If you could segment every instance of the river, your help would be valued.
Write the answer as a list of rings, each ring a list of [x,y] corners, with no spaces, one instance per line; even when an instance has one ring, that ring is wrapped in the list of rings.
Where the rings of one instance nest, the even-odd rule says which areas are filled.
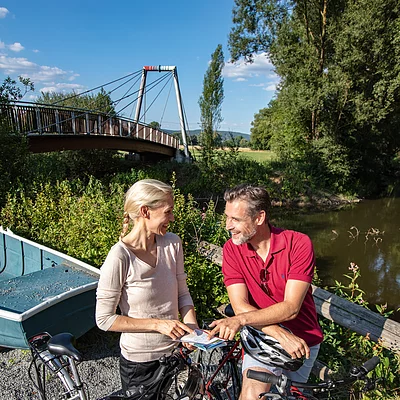
[[[323,286],[332,287],[336,279],[346,285],[351,281],[343,275],[353,275],[349,269],[351,262],[359,266],[361,275],[357,282],[360,288],[365,292],[364,299],[368,301],[370,305],[387,303],[388,309],[397,310],[400,306],[400,198],[385,198],[376,200],[365,200],[342,210],[325,212],[278,213],[274,219],[275,209],[272,210],[272,221],[274,225],[303,232],[310,236],[314,244],[318,274]],[[400,322],[400,311],[396,311],[390,318]],[[375,307],[369,307],[376,312]]]

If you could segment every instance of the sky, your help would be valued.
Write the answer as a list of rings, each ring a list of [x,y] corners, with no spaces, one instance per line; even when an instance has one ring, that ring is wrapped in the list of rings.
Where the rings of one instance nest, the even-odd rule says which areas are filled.
[[[222,106],[222,119],[220,130],[239,132],[249,134],[254,116],[260,109],[266,107],[274,95],[276,86],[279,81],[266,54],[257,54],[253,64],[245,64],[241,59],[236,65],[229,62],[228,36],[232,26],[232,11],[235,0],[155,0],[151,1],[123,0],[116,1],[88,0],[51,1],[47,0],[0,0],[0,83],[8,76],[16,80],[20,76],[31,78],[35,85],[35,91],[27,94],[23,101],[35,101],[42,91],[73,92],[80,93],[104,85],[104,89],[111,92],[111,99],[116,101],[128,93],[133,93],[129,98],[116,103],[116,110],[126,117],[134,118],[136,105],[134,92],[139,89],[140,80],[120,80],[112,84],[106,84],[142,69],[146,65],[176,66],[185,115],[189,130],[200,129],[200,110],[198,101],[203,89],[203,80],[213,53],[220,43],[223,48],[225,63],[223,71],[225,97]],[[142,110],[142,122],[158,121],[164,129],[180,130],[179,116],[174,87],[171,80],[166,79],[148,91]],[[148,88],[164,75],[158,72],[152,72],[147,75]],[[116,86],[124,84],[119,90]]]

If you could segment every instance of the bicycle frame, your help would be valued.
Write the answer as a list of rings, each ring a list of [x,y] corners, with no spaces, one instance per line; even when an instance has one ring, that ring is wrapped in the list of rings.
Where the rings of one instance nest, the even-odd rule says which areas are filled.
[[[36,335],[28,340],[32,356],[32,361],[29,367],[28,374],[39,394],[40,400],[46,400],[45,373],[46,369],[59,378],[65,390],[62,396],[71,400],[77,399],[82,400],[88,400],[89,397],[80,378],[76,363],[82,362],[82,355],[73,345],[73,336],[67,332],[52,336],[46,332]],[[157,375],[149,386],[141,388],[139,392],[130,397],[119,395],[110,395],[107,399],[134,399],[138,400],[148,398],[152,393],[157,395],[158,399],[164,399],[174,380],[177,382],[178,373],[188,367],[189,375],[184,387],[179,391],[177,385],[175,388],[174,399],[178,400],[183,399],[190,400],[203,389],[203,378],[199,370],[192,365],[186,349],[183,348],[169,356],[165,356],[160,359],[161,367]],[[32,366],[34,376],[31,375]],[[42,373],[40,373],[40,367],[42,367]]]
[[[29,339],[29,344],[32,356],[32,361],[28,373],[38,392],[41,400],[46,400],[45,373],[46,367],[53,375],[57,375],[66,390],[65,395],[72,400],[74,399],[87,400],[87,396],[83,387],[77,368],[76,362],[82,359],[79,352],[71,346],[72,335],[68,334],[62,334],[54,336],[54,345],[56,346],[51,353],[51,344],[49,343],[52,338],[48,333],[41,333]],[[33,365],[34,367],[34,379],[32,378],[30,372]],[[39,369],[42,365],[42,379],[40,379]]]

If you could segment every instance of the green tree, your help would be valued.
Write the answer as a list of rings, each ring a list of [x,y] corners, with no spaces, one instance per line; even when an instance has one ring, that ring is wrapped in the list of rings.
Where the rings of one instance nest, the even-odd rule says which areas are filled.
[[[10,77],[8,76],[2,83],[0,86],[0,104],[8,104],[8,103],[20,100],[29,92],[34,90],[34,84],[29,78],[25,78],[20,75],[18,79],[19,83]]]
[[[149,126],[154,129],[160,130],[161,128],[161,127],[160,123],[156,121],[153,121],[149,123]]]
[[[271,147],[269,141],[272,135],[273,131],[273,121],[272,123],[273,114],[271,106],[268,108],[264,108],[254,115],[254,119],[252,122],[250,146],[252,150],[267,150]]]
[[[27,169],[27,164],[28,150],[26,138],[12,131],[8,122],[8,111],[6,107],[0,115],[0,205],[4,202],[7,193],[18,180],[24,174]],[[28,78],[19,77],[19,83],[8,76],[0,86],[0,105],[6,105],[22,99],[27,93],[34,90],[34,83]]]
[[[110,115],[114,115],[116,114],[112,99],[108,93],[103,88],[96,94],[81,94],[74,92],[70,93],[48,92],[41,92],[41,96],[39,96],[35,102],[45,104],[50,104],[56,106],[72,107],[77,109],[81,109],[102,112]]]
[[[202,161],[210,167],[213,162],[214,154],[220,140],[217,130],[222,120],[221,109],[224,95],[222,71],[224,64],[224,57],[222,49],[222,45],[218,45],[211,57],[211,61],[204,77],[202,94],[199,99],[199,103],[201,114],[201,125],[202,131],[200,135],[200,144],[202,148]]]
[[[294,1],[274,0],[235,0],[233,19],[234,26],[230,35],[229,44],[232,60],[238,60],[242,55],[250,63],[255,52],[267,52],[281,80],[276,100],[259,118],[272,121],[272,130],[264,129],[265,135],[271,134],[269,142],[281,149],[287,161],[295,158],[305,166],[311,162],[310,154],[314,155],[313,160],[320,164],[310,167],[308,172],[321,176],[318,168],[328,172],[333,181],[340,178],[335,171],[346,170],[346,181],[339,186],[355,188],[366,193],[379,190],[380,183],[391,173],[393,158],[400,148],[400,141],[397,130],[400,114],[400,6],[397,0],[344,0],[315,2],[311,0]],[[327,155],[332,152],[341,156],[335,160],[343,166],[336,165]],[[256,121],[257,128],[270,122]]]

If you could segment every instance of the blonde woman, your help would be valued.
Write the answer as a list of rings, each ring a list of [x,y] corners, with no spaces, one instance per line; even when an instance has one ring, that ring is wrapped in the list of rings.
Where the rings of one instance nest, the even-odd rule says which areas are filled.
[[[169,223],[174,221],[173,209],[174,204],[172,187],[162,182],[151,179],[145,179],[135,183],[127,192],[125,196],[123,229],[119,240],[111,249],[102,267],[97,292],[96,323],[101,330],[121,332],[120,345],[121,349],[120,368],[122,387],[124,395],[133,396],[139,386],[151,382],[159,367],[159,358],[163,355],[170,353],[176,345],[174,340],[198,327],[192,299],[187,286],[184,265],[182,243],[178,236],[167,231]],[[121,313],[117,315],[117,305]]]

